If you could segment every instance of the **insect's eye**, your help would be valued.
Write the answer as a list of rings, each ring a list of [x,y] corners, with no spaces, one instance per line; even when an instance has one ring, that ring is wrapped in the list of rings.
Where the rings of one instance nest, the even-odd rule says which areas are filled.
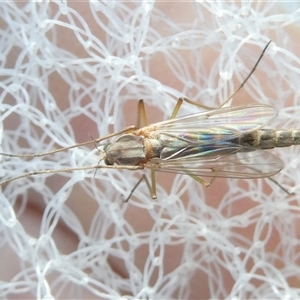
[[[105,157],[104,163],[107,165],[114,165],[114,163],[112,163],[106,158]]]
[[[104,162],[106,165],[114,165],[114,163],[109,161],[107,157],[105,157]],[[110,145],[110,143],[108,143],[103,146],[103,150],[106,156],[106,151],[107,149]]]

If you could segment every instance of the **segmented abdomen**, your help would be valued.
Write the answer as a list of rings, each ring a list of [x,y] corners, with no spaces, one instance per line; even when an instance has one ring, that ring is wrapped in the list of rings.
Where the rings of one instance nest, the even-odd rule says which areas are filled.
[[[261,129],[246,134],[241,137],[240,141],[241,145],[261,149],[269,149],[277,147],[287,147],[293,145],[300,145],[300,129],[282,130],[265,129]]]

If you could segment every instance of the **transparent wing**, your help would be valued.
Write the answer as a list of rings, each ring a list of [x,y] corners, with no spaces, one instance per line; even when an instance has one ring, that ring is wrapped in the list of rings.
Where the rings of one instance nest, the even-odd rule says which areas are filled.
[[[231,129],[235,131],[241,131],[246,132],[256,130],[267,123],[272,119],[278,115],[276,109],[270,106],[262,105],[246,105],[244,106],[239,106],[216,109],[198,113],[161,122],[144,127],[145,130],[149,129],[151,132],[151,128],[154,127],[156,131],[180,131],[185,130],[189,131],[201,128],[224,128]]]
[[[226,154],[204,155],[200,157],[186,159],[182,158],[177,160],[171,160],[153,159],[144,166],[156,171],[187,174],[203,177],[215,177],[238,178],[259,178],[272,176],[280,171],[283,167],[282,161],[274,155],[266,151],[258,149],[258,150],[247,152],[240,152],[229,154],[227,154],[234,151],[230,147]],[[226,152],[223,148],[223,153]]]

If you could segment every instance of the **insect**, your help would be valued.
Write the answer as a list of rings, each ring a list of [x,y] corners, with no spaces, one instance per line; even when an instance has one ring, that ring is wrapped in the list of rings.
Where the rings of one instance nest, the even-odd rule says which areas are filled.
[[[300,130],[276,130],[263,128],[269,121],[276,117],[277,113],[273,107],[265,105],[248,105],[232,107],[223,106],[243,87],[254,71],[271,41],[265,47],[255,65],[248,76],[229,98],[223,103],[222,107],[181,117],[175,117],[183,101],[199,106],[189,99],[183,98],[179,99],[170,120],[147,125],[145,109],[143,99],[138,102],[138,125],[143,121],[144,127],[130,126],[121,131],[109,135],[105,137],[44,153],[26,155],[0,154],[11,157],[34,157],[52,154],[92,143],[98,143],[113,137],[118,137],[113,141],[103,147],[103,156],[98,164],[90,166],[68,168],[56,170],[47,170],[35,171],[2,181],[0,185],[22,178],[39,174],[106,168],[134,170],[145,169],[151,169],[151,185],[144,174],[132,190],[126,201],[130,198],[133,192],[143,179],[146,183],[151,193],[152,198],[156,198],[156,188],[155,171],[187,174],[205,186],[209,186],[212,181],[206,182],[203,177],[213,178],[217,177],[236,178],[256,178],[269,177],[279,172],[283,168],[283,163],[279,158],[264,150],[276,147],[284,147],[300,143]]]

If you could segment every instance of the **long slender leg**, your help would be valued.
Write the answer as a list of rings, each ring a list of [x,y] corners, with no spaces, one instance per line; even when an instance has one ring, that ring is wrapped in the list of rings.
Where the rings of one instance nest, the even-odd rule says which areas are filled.
[[[183,102],[186,102],[197,107],[204,108],[202,109],[211,110],[216,108],[209,107],[195,102],[194,101],[184,97],[179,97],[181,98],[178,98],[176,105],[173,111],[170,119],[172,119],[176,118],[176,117]]]
[[[134,192],[139,185],[143,180],[145,181],[150,193],[152,197],[152,199],[156,199],[157,198],[156,193],[156,186],[155,175],[155,171],[151,170],[151,186],[148,179],[147,178],[145,174],[144,173],[135,185],[128,196],[125,200],[125,202],[128,202]]]
[[[156,193],[156,184],[155,171],[153,170],[151,170],[151,195],[153,199],[156,199],[157,198]]]
[[[203,186],[207,188],[208,187],[211,185],[214,179],[215,178],[210,178],[212,179],[208,182],[198,176],[197,176],[191,172],[190,171],[186,171],[184,170],[187,175],[188,175],[196,181],[203,185]]]
[[[173,111],[171,115],[171,119],[177,118],[176,117],[181,106],[184,100],[184,98],[179,98],[177,101],[176,106],[175,106]]]
[[[182,97],[180,98],[183,103],[183,101],[195,106],[200,108],[203,109],[207,110],[211,110],[216,109],[221,107],[210,107],[203,104],[200,104],[194,101],[184,97]]]
[[[209,180],[211,181],[206,181],[198,176],[194,174],[189,170],[186,168],[182,167],[182,169],[185,173],[196,181],[203,185],[205,187],[209,187],[215,179],[214,177]]]
[[[143,99],[140,99],[138,103],[138,108],[137,127],[140,128],[148,125],[147,119],[146,112]]]
[[[279,183],[277,181],[270,177],[267,178],[278,186],[286,193],[289,195],[295,195],[295,194],[294,192],[290,192]]]
[[[173,111],[170,119],[172,119],[176,118],[176,117],[183,102],[186,102],[197,107],[204,108],[202,109],[211,110],[216,108],[209,107],[195,102],[194,101],[184,97],[179,97],[181,98],[178,98],[176,105]]]

